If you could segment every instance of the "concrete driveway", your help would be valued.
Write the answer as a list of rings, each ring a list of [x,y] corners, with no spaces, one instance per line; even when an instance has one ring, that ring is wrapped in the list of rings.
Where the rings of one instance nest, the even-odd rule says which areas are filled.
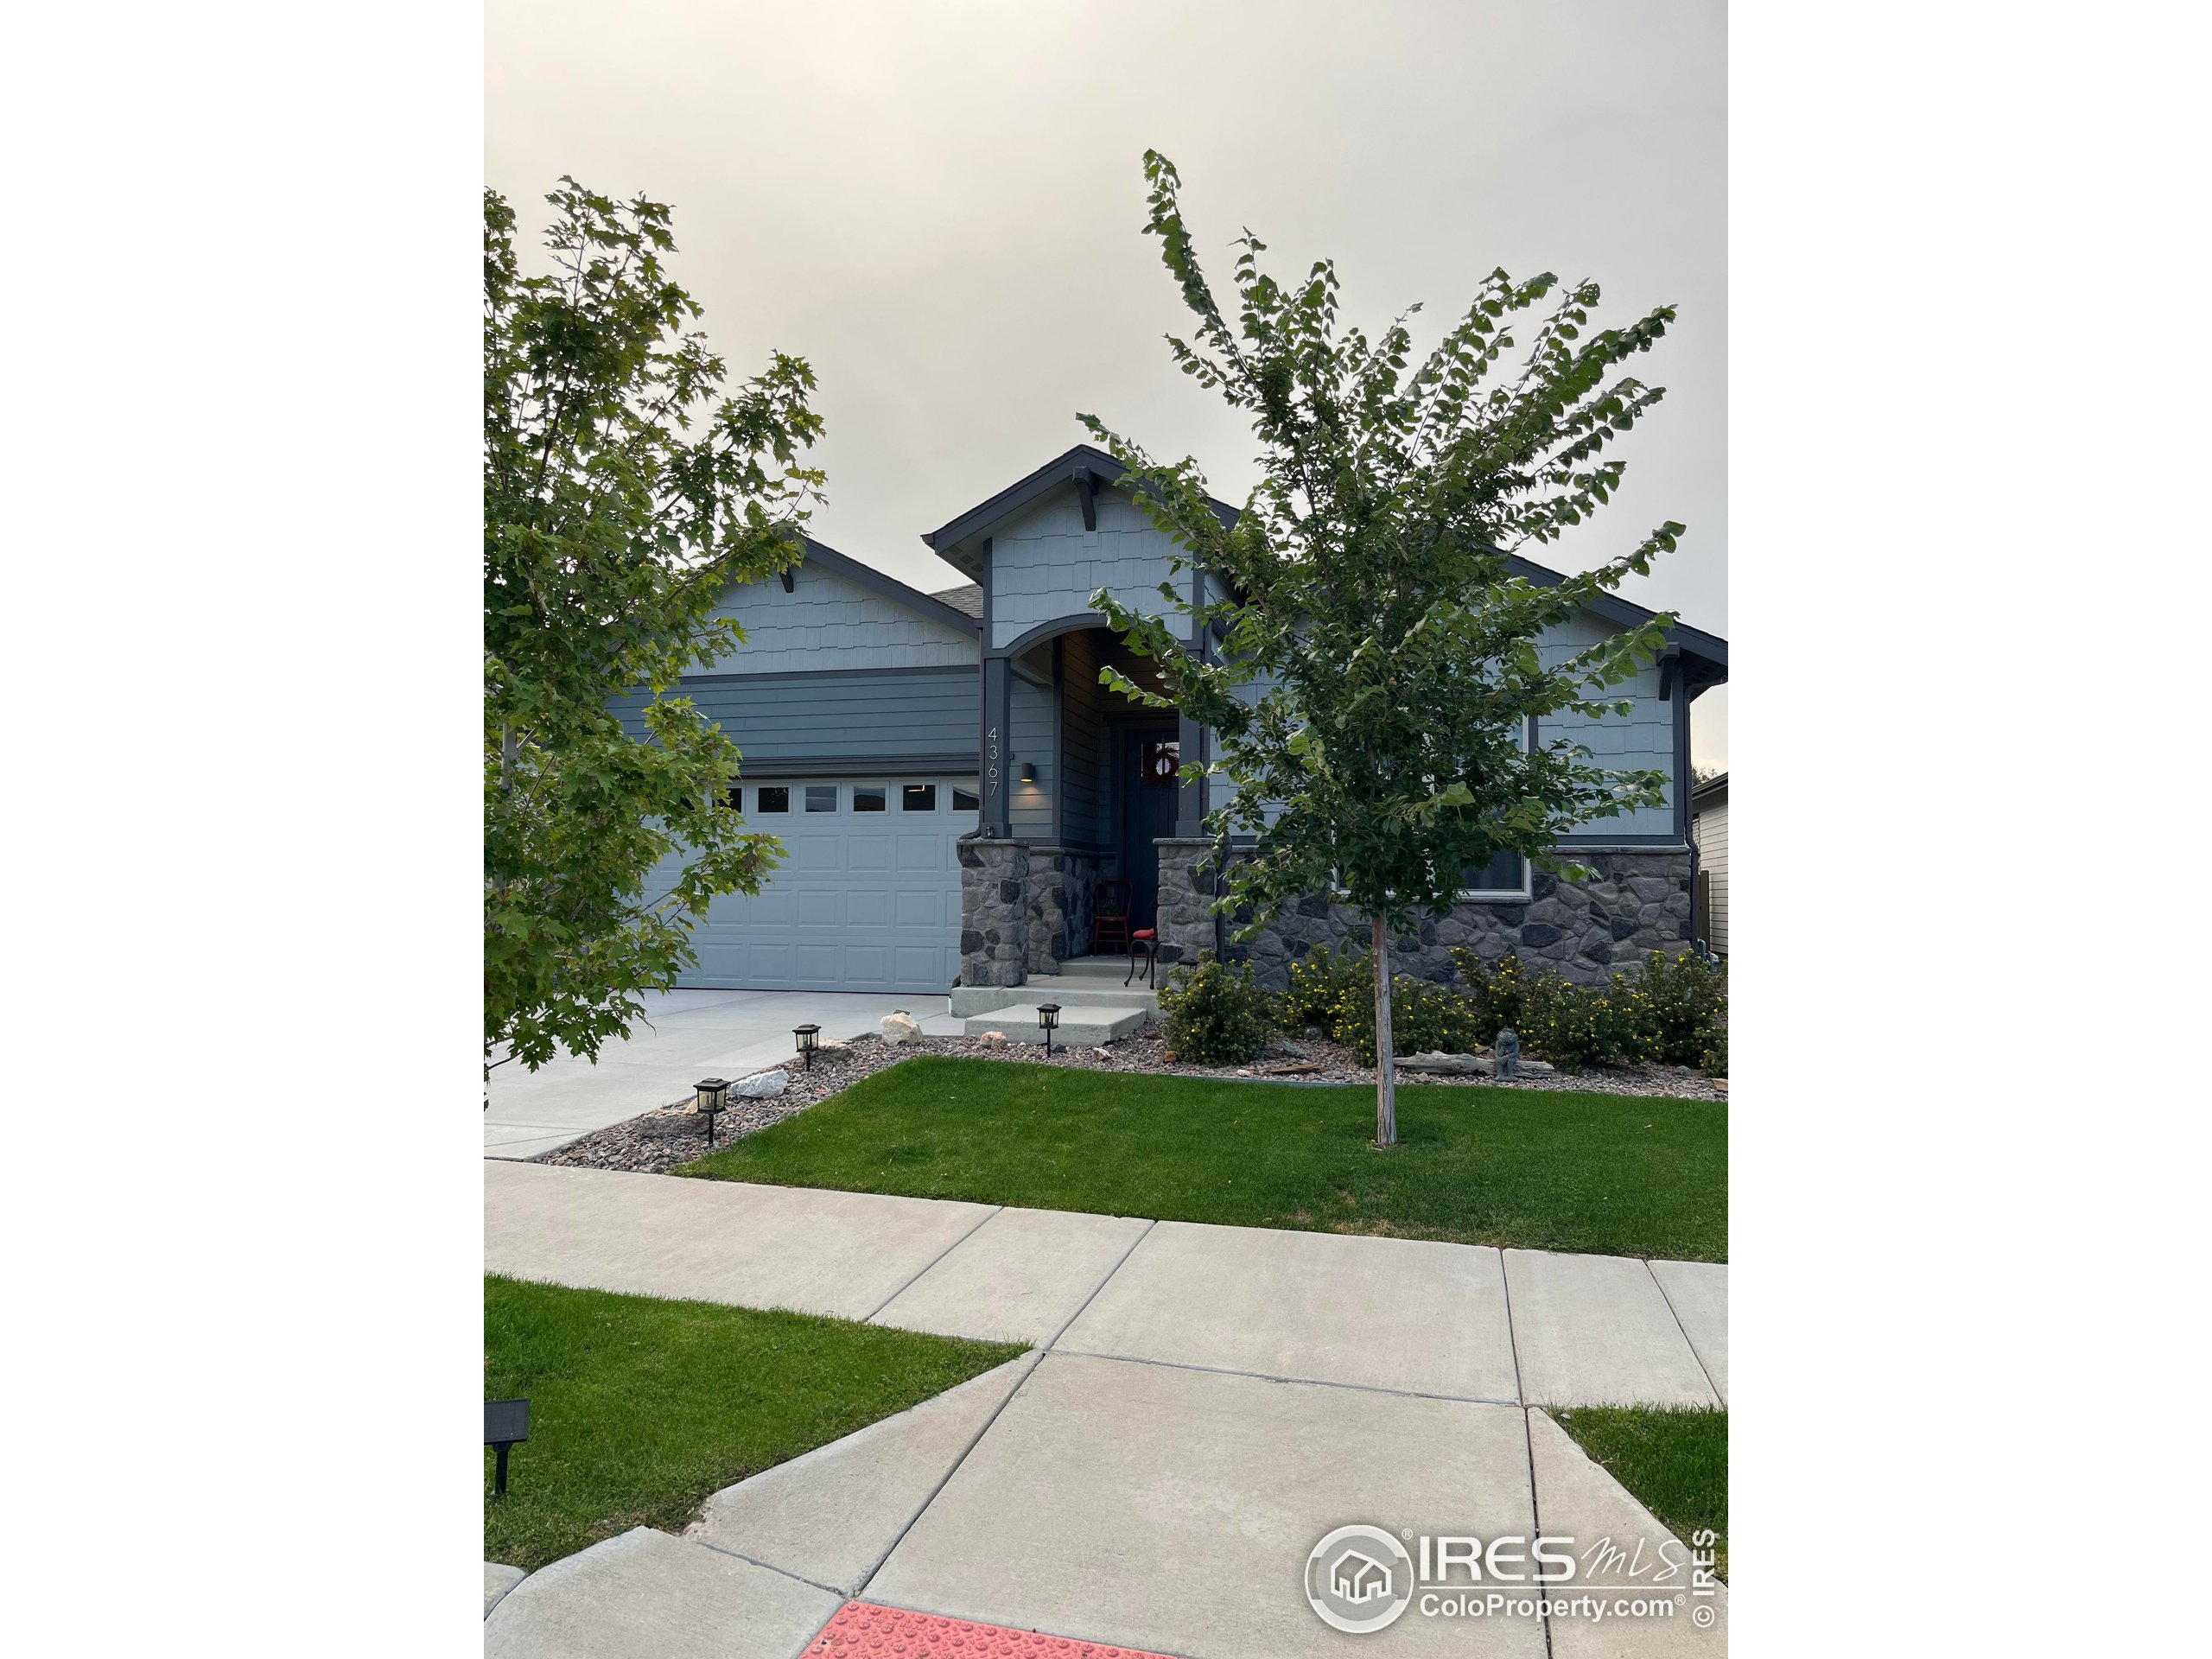
[[[595,1064],[565,1055],[533,1073],[513,1063],[493,1069],[485,1124],[485,1156],[523,1160],[555,1149],[594,1131],[681,1099],[699,1078],[714,1075],[735,1079],[795,1058],[794,1027],[817,1023],[824,1041],[845,1039],[876,1027],[883,1015],[901,1008],[919,1020],[946,1015],[950,1000],[943,995],[769,991],[678,990],[646,996],[646,1015],[632,1024],[630,1039],[603,1046]]]

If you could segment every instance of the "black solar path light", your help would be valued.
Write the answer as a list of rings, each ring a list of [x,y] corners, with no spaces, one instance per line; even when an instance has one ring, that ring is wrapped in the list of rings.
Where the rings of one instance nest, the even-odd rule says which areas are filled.
[[[529,1402],[528,1398],[486,1402],[485,1407],[485,1444],[495,1447],[495,1496],[503,1497],[506,1495],[508,1457],[511,1446],[528,1440]]]
[[[718,1077],[711,1077],[695,1084],[696,1094],[696,1111],[706,1118],[709,1145],[711,1148],[715,1143],[715,1116],[726,1108],[729,1081]]]
[[[804,1058],[806,1070],[810,1071],[812,1059],[818,1047],[820,1027],[815,1024],[804,1024],[794,1028],[794,1034],[797,1039],[798,1052]]]
[[[1046,1003],[1039,1006],[1039,1020],[1045,1034],[1045,1044],[1048,1058],[1052,1051],[1052,1034],[1058,1025],[1062,1007],[1056,1003]]]

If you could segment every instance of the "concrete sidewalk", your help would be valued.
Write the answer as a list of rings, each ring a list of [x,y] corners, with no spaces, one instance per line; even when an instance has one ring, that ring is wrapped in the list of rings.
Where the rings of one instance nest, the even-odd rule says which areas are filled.
[[[944,995],[759,991],[679,990],[645,995],[646,1015],[632,1025],[630,1039],[604,1046],[596,1064],[565,1055],[532,1073],[514,1064],[499,1066],[491,1073],[491,1103],[484,1116],[486,1156],[526,1160],[685,1096],[701,1077],[717,1076],[735,1079],[795,1058],[794,1027],[817,1023],[824,1041],[844,1040],[875,1028],[885,1014],[902,1009],[924,1020],[943,1018],[949,1002]]]
[[[486,1162],[486,1269],[554,1282],[797,1309],[925,1331],[1031,1342],[1033,1351],[940,1397],[715,1495],[685,1539],[639,1529],[553,1565],[505,1595],[486,1625],[489,1654],[797,1656],[849,1599],[1196,1659],[1322,1659],[1348,1646],[1385,1655],[1708,1656],[1726,1652],[1726,1590],[1691,1605],[1682,1548],[1548,1418],[1545,1404],[1719,1402],[1726,1377],[1726,1267],[1173,1223]],[[1681,1618],[1428,1617],[1412,1610],[1385,1630],[1354,1639],[1327,1628],[1306,1605],[1300,1579],[1317,1540],[1351,1522],[1410,1533],[1609,1539],[1634,1568],[1598,1550],[1575,1583],[1666,1599]]]
[[[1726,1267],[1318,1233],[1220,1226],[486,1160],[486,1270],[520,1278],[652,1295],[789,1309],[961,1337],[1056,1344],[1060,1351],[1257,1376],[1498,1404],[1725,1404]]]

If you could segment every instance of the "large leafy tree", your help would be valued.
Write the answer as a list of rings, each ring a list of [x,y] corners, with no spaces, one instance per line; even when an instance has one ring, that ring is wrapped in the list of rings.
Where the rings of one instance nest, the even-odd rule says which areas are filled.
[[[743,639],[734,622],[709,614],[727,585],[790,566],[823,475],[798,462],[822,428],[807,399],[815,378],[804,360],[776,353],[763,373],[724,393],[725,365],[693,327],[701,309],[664,267],[674,249],[670,208],[641,196],[621,203],[566,180],[550,195],[549,270],[524,276],[514,251],[515,213],[497,193],[486,193],[484,235],[485,1047],[536,1068],[562,1047],[588,1057],[627,1029],[642,990],[666,987],[691,960],[690,921],[719,893],[756,891],[781,850],[772,836],[747,833],[725,797],[739,752],[675,687],[686,668],[707,665]],[[610,703],[643,690],[642,734],[627,731]],[[647,875],[674,852],[679,873],[647,888]]]
[[[1249,855],[1228,860],[1221,909],[1249,911],[1246,937],[1297,896],[1336,891],[1370,924],[1378,1038],[1378,1144],[1395,1142],[1389,939],[1421,913],[1449,912],[1473,870],[1509,852],[1572,879],[1588,874],[1556,855],[1556,839],[1569,828],[1662,798],[1662,773],[1606,769],[1567,736],[1531,742],[1536,720],[1627,711],[1614,690],[1663,649],[1669,616],[1566,654],[1539,652],[1540,638],[1675,545],[1684,527],[1669,521],[1609,563],[1548,586],[1515,575],[1507,553],[1580,524],[1614,493],[1624,467],[1602,453],[1662,397],[1618,367],[1660,340],[1675,312],[1663,306],[1624,328],[1591,329],[1598,285],[1491,273],[1459,321],[1416,363],[1406,313],[1374,338],[1338,322],[1338,284],[1332,261],[1286,285],[1259,269],[1264,245],[1248,231],[1236,243],[1235,317],[1217,303],[1182,216],[1173,163],[1148,151],[1149,225],[1197,325],[1192,339],[1168,338],[1178,365],[1251,422],[1262,476],[1233,526],[1217,517],[1196,461],[1163,463],[1089,415],[1083,421],[1125,467],[1147,517],[1179,543],[1175,568],[1209,573],[1201,599],[1182,580],[1160,586],[1178,621],[1141,613],[1101,590],[1090,603],[1164,672],[1157,688],[1104,671],[1124,696],[1184,713],[1218,734],[1212,769],[1235,786],[1206,820],[1217,837],[1250,838]],[[1533,311],[1540,319],[1522,348],[1516,319]]]

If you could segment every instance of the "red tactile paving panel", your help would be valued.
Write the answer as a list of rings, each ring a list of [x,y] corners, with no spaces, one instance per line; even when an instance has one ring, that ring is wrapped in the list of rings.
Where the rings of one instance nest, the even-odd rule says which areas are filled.
[[[842,1607],[806,1651],[810,1655],[848,1656],[851,1659],[1164,1659],[1148,1652],[935,1616],[853,1600]]]

